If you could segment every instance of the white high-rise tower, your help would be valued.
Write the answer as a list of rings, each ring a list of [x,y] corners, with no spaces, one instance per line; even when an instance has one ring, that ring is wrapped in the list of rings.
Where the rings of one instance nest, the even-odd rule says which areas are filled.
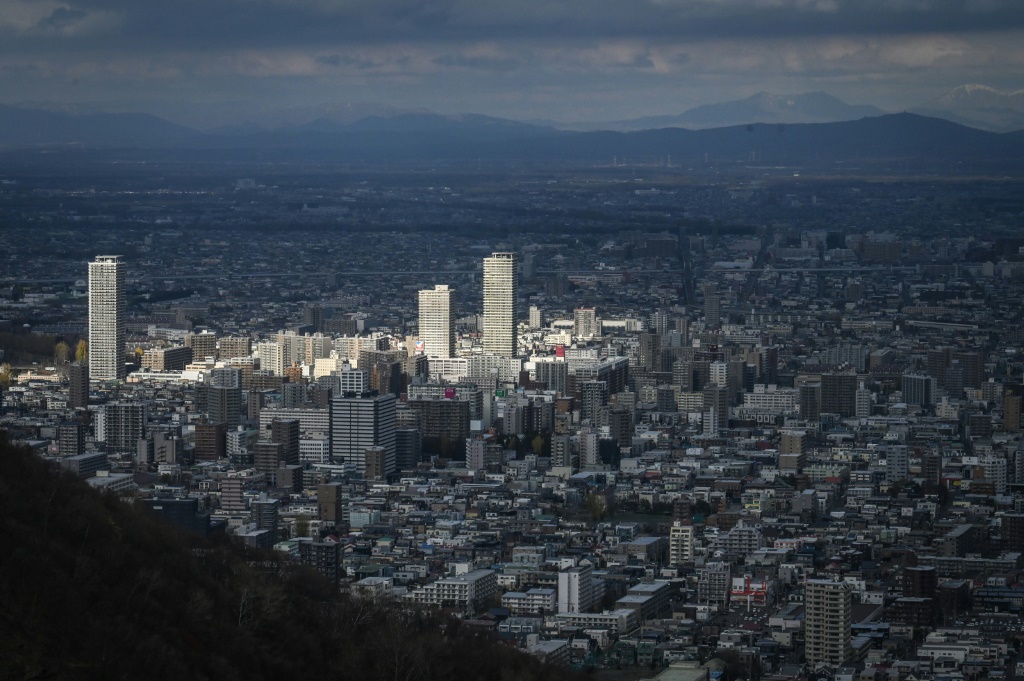
[[[423,353],[429,357],[450,358],[454,353],[454,325],[455,315],[453,303],[453,290],[447,285],[435,285],[434,289],[419,290],[419,338],[423,343]]]
[[[97,256],[95,261],[89,263],[89,336],[88,357],[90,378],[94,380],[118,380],[125,377],[125,366],[124,357],[126,334],[125,265],[120,256]]]
[[[517,352],[517,310],[518,278],[516,254],[509,252],[494,253],[483,261],[483,348],[485,352],[505,357],[515,357]]]

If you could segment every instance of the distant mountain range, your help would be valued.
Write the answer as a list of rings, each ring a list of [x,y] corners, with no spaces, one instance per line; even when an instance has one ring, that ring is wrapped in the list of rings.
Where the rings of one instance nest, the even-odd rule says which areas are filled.
[[[1003,91],[982,85],[964,85],[953,89],[937,98],[912,109],[914,113],[942,118],[976,128],[997,132],[1006,132],[1024,129],[1024,90],[1012,91]]]
[[[389,118],[406,115],[433,113],[423,109],[404,109],[377,103],[326,102],[317,105],[282,107],[266,107],[249,110],[241,121],[233,125],[223,126],[207,131],[217,133],[247,133],[265,131],[300,129],[305,127],[329,124],[342,126],[349,125],[368,118]]]
[[[744,99],[720,103],[697,106],[677,115],[655,116],[600,123],[586,123],[567,126],[576,129],[603,129],[629,131],[673,127],[692,129],[701,129],[723,127],[753,123],[816,123],[835,122],[882,115],[884,111],[874,106],[866,105],[850,105],[837,98],[822,92],[816,92],[792,95],[777,95],[761,92]]]
[[[169,143],[180,142],[197,135],[196,131],[169,122],[154,115],[137,113],[71,113],[38,109],[27,109],[0,105],[0,146],[22,147],[26,146],[80,144],[90,146],[161,146]]]
[[[715,161],[775,164],[890,159],[996,160],[1015,163],[1024,160],[1024,132],[1000,134],[914,113],[880,115],[874,107],[853,107],[821,92],[789,97],[762,94],[740,101],[692,109],[677,117],[658,117],[619,122],[637,129],[576,131],[473,114],[446,116],[432,113],[369,109],[373,114],[342,106],[332,110],[308,110],[292,117],[292,122],[269,129],[251,122],[229,129],[202,133],[147,114],[70,113],[0,106],[0,147],[15,148],[73,145],[77,148],[154,150],[198,158],[308,159],[329,162],[362,162],[465,159],[607,162],[690,162]],[[979,101],[1002,103],[1004,108],[989,106],[990,111],[1011,110],[1017,94],[975,88],[942,100],[942,105],[974,112]],[[795,118],[829,119],[833,117],[848,118],[840,122],[789,122]],[[748,121],[723,127],[707,127],[713,120]],[[693,122],[690,129],[675,124],[683,119]]]

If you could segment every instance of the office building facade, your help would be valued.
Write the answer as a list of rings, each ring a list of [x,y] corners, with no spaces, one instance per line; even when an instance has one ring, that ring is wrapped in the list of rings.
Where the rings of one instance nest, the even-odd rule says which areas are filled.
[[[330,410],[330,452],[332,462],[336,464],[353,464],[361,473],[365,467],[365,453],[368,448],[378,446],[386,450],[388,459],[393,467],[396,451],[395,419],[397,398],[391,394],[378,395],[368,394],[357,395],[349,394],[332,399]]]

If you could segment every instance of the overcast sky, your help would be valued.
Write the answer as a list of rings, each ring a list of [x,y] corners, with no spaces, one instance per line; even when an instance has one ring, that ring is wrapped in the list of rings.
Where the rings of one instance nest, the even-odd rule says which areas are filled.
[[[521,119],[609,120],[680,112],[695,105],[741,98],[763,90],[778,94],[824,91],[855,104],[874,104],[892,112],[910,108],[963,83],[980,83],[1010,90],[1024,88],[1024,0],[502,0],[71,0],[0,0],[0,101],[10,104],[34,102],[87,104],[108,108],[152,111],[189,124],[219,121],[222,115],[328,103],[378,103],[400,108],[423,108],[444,113],[475,112]]]

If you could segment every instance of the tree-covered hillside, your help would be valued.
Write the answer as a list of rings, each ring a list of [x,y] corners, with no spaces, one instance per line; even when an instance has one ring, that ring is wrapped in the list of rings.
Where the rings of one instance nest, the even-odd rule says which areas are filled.
[[[137,508],[95,491],[72,476],[53,473],[33,453],[0,441],[0,679],[204,679],[257,681],[261,679],[564,679],[572,676],[497,642],[475,636],[454,620],[433,611],[380,605],[339,595],[317,575],[273,555],[250,553],[227,540],[212,543],[186,536]]]

